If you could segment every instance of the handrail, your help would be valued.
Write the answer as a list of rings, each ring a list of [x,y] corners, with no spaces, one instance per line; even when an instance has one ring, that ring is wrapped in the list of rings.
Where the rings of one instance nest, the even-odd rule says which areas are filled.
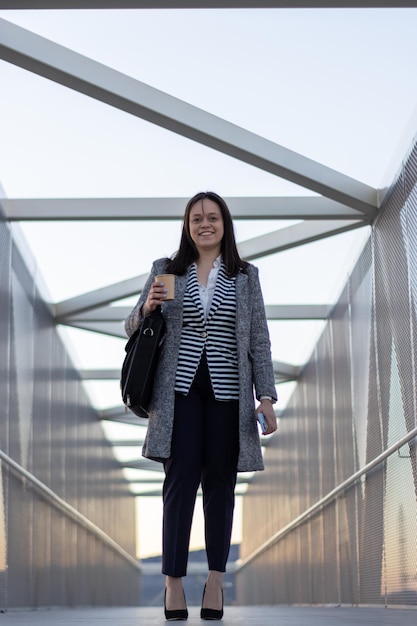
[[[306,510],[288,524],[274,534],[269,540],[265,542],[244,559],[237,561],[236,566],[235,573],[238,573],[280,540],[287,534],[306,521],[331,501],[354,484],[365,474],[366,474],[386,460],[389,456],[417,436],[417,427],[410,431],[398,441],[376,457],[362,468],[353,474],[347,479],[341,483],[320,500]]]
[[[0,459],[12,468],[23,480],[27,480],[31,483],[59,509],[87,530],[97,536],[101,541],[112,549],[137,569],[141,571],[141,567],[138,561],[107,534],[76,509],[61,498],[43,482],[38,479],[4,452],[0,449]]]

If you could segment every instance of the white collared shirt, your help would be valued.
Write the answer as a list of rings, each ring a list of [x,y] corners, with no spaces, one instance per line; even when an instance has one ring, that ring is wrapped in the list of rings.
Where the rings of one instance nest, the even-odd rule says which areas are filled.
[[[207,286],[204,286],[199,283],[199,291],[200,297],[204,312],[205,320],[207,320],[214,294],[218,275],[221,264],[222,258],[221,253],[215,260],[212,268],[210,272],[208,277]]]

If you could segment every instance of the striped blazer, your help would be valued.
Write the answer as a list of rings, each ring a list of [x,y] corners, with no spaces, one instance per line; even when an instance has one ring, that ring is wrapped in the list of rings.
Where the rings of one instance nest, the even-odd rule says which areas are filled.
[[[261,396],[268,396],[277,399],[271,355],[268,329],[263,299],[256,267],[249,263],[246,273],[241,272],[233,279],[224,279],[234,281],[236,305],[235,324],[236,351],[239,379],[239,446],[238,471],[249,471],[262,470],[264,467],[257,424],[254,410],[255,406],[254,393],[259,400]],[[162,310],[166,323],[166,330],[156,373],[146,436],[142,451],[143,456],[158,461],[162,461],[170,457],[174,414],[176,373],[178,365],[182,332],[184,324],[184,301],[191,267],[186,274],[175,278],[175,300],[163,304]],[[156,275],[164,273],[166,259],[159,259],[153,263],[153,267],[137,303],[125,323],[126,332],[130,336],[138,327],[141,322],[140,309],[146,298]]]
[[[217,400],[230,400],[239,398],[239,381],[236,334],[235,329],[236,307],[235,278],[227,278],[225,267],[223,262],[219,269],[215,290],[209,312],[206,321],[201,301],[195,264],[190,269],[189,276],[183,302],[183,323],[176,375],[175,390],[186,395],[190,388],[204,349],[206,350],[207,360],[214,393]]]

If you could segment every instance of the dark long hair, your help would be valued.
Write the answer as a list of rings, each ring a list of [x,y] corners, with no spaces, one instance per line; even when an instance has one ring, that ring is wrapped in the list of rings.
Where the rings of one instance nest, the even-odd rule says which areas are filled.
[[[225,201],[217,194],[210,191],[196,193],[188,202],[185,211],[179,249],[172,259],[167,259],[166,271],[178,275],[183,275],[187,270],[190,265],[198,259],[199,255],[198,251],[190,235],[189,222],[191,209],[199,200],[209,199],[216,203],[219,207],[222,215],[224,228],[224,234],[221,243],[221,252],[227,273],[230,277],[235,276],[240,272],[246,273],[247,263],[241,259],[238,252],[235,238],[232,218],[228,207]]]

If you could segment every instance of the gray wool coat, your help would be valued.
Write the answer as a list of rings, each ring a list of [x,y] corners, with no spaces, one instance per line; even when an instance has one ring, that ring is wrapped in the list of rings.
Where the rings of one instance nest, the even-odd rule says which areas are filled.
[[[257,268],[250,264],[246,273],[240,273],[236,278],[236,332],[240,386],[239,411],[239,446],[238,471],[252,471],[264,469],[259,434],[254,410],[255,406],[254,391],[257,398],[268,396],[277,399],[271,353],[269,334]],[[157,368],[149,414],[148,428],[142,452],[143,456],[158,461],[162,461],[170,457],[174,414],[175,382],[176,368],[180,345],[183,311],[183,300],[188,278],[188,271],[184,276],[175,276],[175,300],[162,304],[162,310],[166,323],[166,331]],[[141,323],[141,308],[145,301],[155,276],[164,272],[165,259],[159,259],[153,263],[152,270],[138,301],[125,323],[126,331],[129,337]]]

